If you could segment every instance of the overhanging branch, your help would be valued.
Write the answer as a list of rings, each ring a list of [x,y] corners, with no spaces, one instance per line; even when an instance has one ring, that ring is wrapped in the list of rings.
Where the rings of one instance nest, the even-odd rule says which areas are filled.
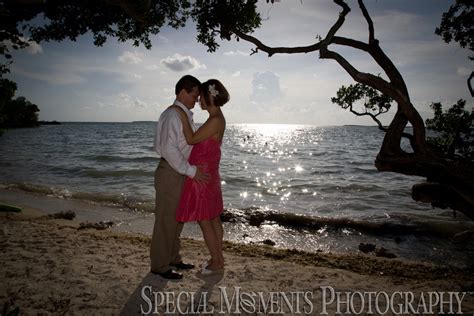
[[[327,34],[325,40],[324,38],[322,42],[323,46],[320,50],[324,50],[331,42],[336,33],[340,28],[343,24],[345,20],[345,18],[350,11],[350,8],[344,1],[340,0],[334,0],[335,3],[342,7],[342,12],[340,12],[339,17],[335,23],[330,29]]]
[[[471,82],[474,77],[474,72],[471,72],[471,74],[467,81],[468,87],[472,97],[474,97],[474,90],[472,86]]]
[[[362,0],[358,0],[359,6],[368,24],[369,32],[369,44],[373,43],[375,39],[374,32],[374,27],[373,22]]]
[[[320,50],[321,43],[319,42],[312,45],[307,46],[293,47],[271,47],[264,44],[256,38],[250,35],[244,33],[237,29],[233,29],[233,33],[240,38],[254,44],[257,48],[257,49],[268,53],[269,57],[275,54],[285,54],[308,53]]]

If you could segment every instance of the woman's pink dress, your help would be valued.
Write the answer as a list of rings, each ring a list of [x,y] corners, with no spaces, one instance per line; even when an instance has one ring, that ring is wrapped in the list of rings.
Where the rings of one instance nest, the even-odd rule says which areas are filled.
[[[219,166],[221,154],[220,146],[221,142],[211,137],[193,146],[189,159],[190,165],[202,165],[203,171],[209,174],[210,178],[207,183],[198,183],[187,176],[183,188],[178,208],[176,212],[176,221],[181,222],[208,220],[215,218],[221,214],[223,210],[223,202],[220,177],[219,172]]]

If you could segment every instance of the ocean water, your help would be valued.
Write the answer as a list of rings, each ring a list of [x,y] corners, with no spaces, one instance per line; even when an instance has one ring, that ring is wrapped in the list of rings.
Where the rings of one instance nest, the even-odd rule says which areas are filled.
[[[462,216],[453,218],[452,211],[434,209],[428,204],[415,202],[411,198],[411,186],[424,179],[394,173],[378,172],[373,164],[384,134],[375,127],[357,126],[317,127],[312,126],[235,124],[228,125],[222,147],[221,174],[225,208],[226,239],[242,242],[259,242],[270,238],[277,246],[312,251],[356,251],[359,242],[370,242],[387,248],[398,256],[411,259],[467,265],[474,252],[472,245],[453,242],[449,237],[466,229]],[[132,211],[150,214],[154,206],[153,175],[159,159],[152,149],[154,122],[135,122],[131,123],[66,123],[56,126],[43,126],[39,128],[10,130],[0,138],[0,183],[63,197],[91,200],[101,203],[121,205]]]

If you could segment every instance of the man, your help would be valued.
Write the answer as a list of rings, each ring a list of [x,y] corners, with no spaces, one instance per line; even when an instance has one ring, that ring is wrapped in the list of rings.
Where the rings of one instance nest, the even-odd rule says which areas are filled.
[[[178,205],[182,187],[185,177],[188,176],[199,182],[206,182],[209,176],[202,172],[199,167],[190,165],[188,161],[192,146],[188,145],[183,134],[180,116],[176,109],[169,107],[161,114],[157,124],[154,145],[154,149],[161,157],[159,164],[155,172],[155,187],[156,195],[155,220],[150,252],[151,264],[151,272],[167,279],[181,279],[183,275],[172,268],[182,269],[193,269],[194,265],[184,263],[179,253],[180,249],[180,236],[184,223],[178,223],[175,218],[176,209]],[[200,83],[198,79],[190,75],[184,75],[177,83],[175,89],[176,99],[173,104],[183,109],[187,114],[191,123],[193,113],[190,111],[198,100]]]

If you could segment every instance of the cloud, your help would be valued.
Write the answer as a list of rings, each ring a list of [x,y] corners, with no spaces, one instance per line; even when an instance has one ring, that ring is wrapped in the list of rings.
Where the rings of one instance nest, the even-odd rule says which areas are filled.
[[[140,54],[137,52],[132,52],[126,51],[120,56],[119,56],[118,60],[123,63],[132,64],[138,64],[142,62],[141,54]]]
[[[471,73],[471,69],[470,69],[466,67],[458,67],[457,72],[457,74],[464,77],[465,76],[469,76]]]
[[[290,13],[295,15],[299,20],[306,19],[328,21],[336,21],[339,7],[331,3],[325,3],[315,2],[313,3],[309,1],[304,3],[304,5],[296,5],[291,2],[291,7],[287,8],[287,10],[289,9]]]
[[[29,46],[25,48],[28,54],[33,55],[39,54],[43,53],[43,50],[41,45],[34,41],[31,41],[27,39],[25,40],[28,42]]]
[[[154,64],[153,65],[149,65],[144,68],[146,69],[152,71],[159,69],[159,66]]]
[[[396,66],[424,65],[445,63],[447,57],[451,50],[450,47],[440,40],[405,40],[403,49],[400,49],[400,44],[392,46],[387,50],[387,54],[395,56],[392,59]]]
[[[245,52],[238,50],[236,51],[232,51],[224,52],[223,54],[226,56],[249,56],[251,55],[247,52]]]
[[[423,18],[418,14],[396,10],[389,10],[381,14],[373,17],[373,21],[376,26],[376,33],[384,34],[378,39],[385,40],[404,39],[408,36],[413,35],[415,29],[417,31],[418,35],[426,30],[420,28],[426,27],[426,23],[420,23]],[[361,27],[363,25],[358,25]]]
[[[126,93],[120,93],[112,97],[108,100],[103,102],[99,101],[98,103],[99,107],[109,107],[119,109],[129,109],[146,108],[149,106],[146,102],[142,100],[137,97],[133,97]]]
[[[177,53],[172,56],[169,56],[161,60],[162,64],[171,70],[177,72],[193,70],[202,69],[206,69],[206,65],[202,64],[196,59],[190,56],[183,56]]]
[[[252,82],[252,93],[251,98],[256,101],[266,101],[273,100],[281,96],[282,94],[280,86],[280,79],[275,73],[270,71],[266,71],[266,72],[254,74]]]
[[[237,71],[235,72],[230,76],[235,77],[239,77],[241,73],[240,71]]]
[[[117,97],[118,100],[122,102],[128,103],[131,99],[130,95],[129,95],[125,93],[119,93]]]
[[[166,37],[162,35],[157,35],[156,39],[160,42],[164,43],[168,43],[169,41],[170,40]]]
[[[27,53],[31,55],[42,54],[43,50],[41,45],[34,41],[24,37],[20,37],[20,40],[29,45],[24,48],[24,49]],[[11,41],[10,40],[6,40],[2,42],[9,50],[13,50],[13,45]]]
[[[143,101],[138,98],[136,98],[134,102],[134,106],[137,107],[145,108],[147,105],[147,103]]]
[[[69,72],[61,70],[54,70],[53,72],[46,74],[28,71],[25,70],[15,65],[12,68],[12,72],[33,79],[47,82],[53,85],[67,85],[81,83],[85,81],[85,78],[72,72]]]

